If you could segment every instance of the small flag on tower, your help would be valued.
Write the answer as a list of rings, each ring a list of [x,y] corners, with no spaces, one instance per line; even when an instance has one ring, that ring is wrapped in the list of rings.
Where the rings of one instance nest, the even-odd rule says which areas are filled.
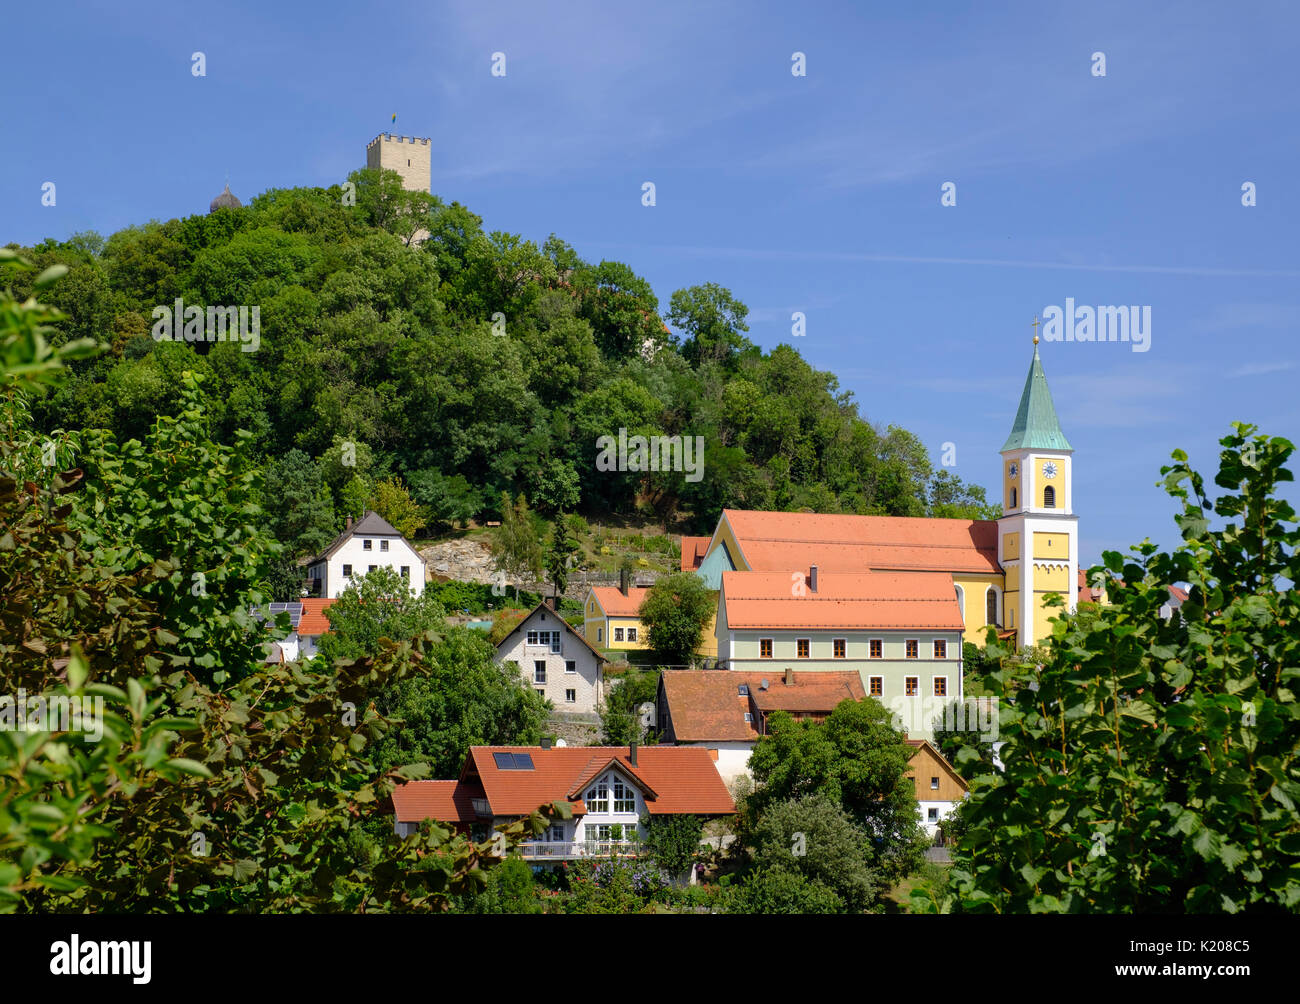
[[[392,122],[395,123],[397,116],[395,113],[392,116]]]

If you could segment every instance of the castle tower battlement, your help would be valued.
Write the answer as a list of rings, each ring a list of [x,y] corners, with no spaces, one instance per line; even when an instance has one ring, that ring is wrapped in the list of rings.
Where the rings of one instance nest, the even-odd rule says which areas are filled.
[[[366,145],[366,167],[370,169],[384,169],[396,171],[402,178],[403,186],[406,190],[429,192],[431,187],[431,137],[395,136],[391,134],[380,134]]]

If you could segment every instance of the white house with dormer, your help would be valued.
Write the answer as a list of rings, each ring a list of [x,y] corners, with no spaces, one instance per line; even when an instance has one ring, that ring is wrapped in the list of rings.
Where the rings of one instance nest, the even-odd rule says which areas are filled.
[[[337,599],[348,587],[352,581],[381,566],[391,567],[401,575],[417,597],[423,592],[426,578],[425,562],[415,548],[392,525],[372,511],[367,510],[356,524],[350,516],[344,531],[318,556],[307,565],[308,593],[311,597]]]
[[[512,662],[518,666],[526,683],[551,702],[557,711],[597,713],[602,697],[602,666],[607,660],[595,649],[550,606],[544,603],[534,609],[497,647],[496,662],[502,665]]]

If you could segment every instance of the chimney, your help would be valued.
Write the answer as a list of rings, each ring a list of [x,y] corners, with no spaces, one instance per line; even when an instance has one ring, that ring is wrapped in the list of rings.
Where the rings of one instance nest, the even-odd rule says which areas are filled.
[[[547,750],[551,749],[551,738],[548,736],[541,738],[540,745],[542,750]]]
[[[346,530],[351,531],[353,524],[353,517],[349,515],[346,520]]]
[[[630,571],[623,567],[620,571],[620,591],[625,597],[629,595],[629,589]]]
[[[638,766],[638,742],[634,737],[630,744],[629,761],[631,766],[635,767]]]
[[[788,686],[794,686],[795,672],[792,667],[787,667],[785,671],[784,683]]]
[[[553,595],[547,598],[546,605],[558,613],[559,607],[559,600],[558,596]]]
[[[810,591],[814,593],[818,592],[818,566],[814,564],[810,566],[809,585]]]

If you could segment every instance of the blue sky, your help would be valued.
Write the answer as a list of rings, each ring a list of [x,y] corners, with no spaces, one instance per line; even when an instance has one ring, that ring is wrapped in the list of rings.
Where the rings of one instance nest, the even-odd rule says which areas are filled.
[[[318,4],[246,3],[10,4],[6,53],[8,155],[0,160],[0,244],[200,213],[226,180],[242,199],[271,187],[333,184],[364,163],[365,142],[384,131],[433,137],[433,192],[480,213],[486,225],[540,241],[555,231],[589,260],[622,259],[651,281],[665,310],[673,289],[713,280],[750,305],[750,336],[765,348],[791,341],[815,367],[834,371],[872,422],[900,424],[921,436],[937,462],[944,442],[956,444],[957,475],[992,488],[1032,351],[1030,321],[1052,304],[1151,306],[1151,349],[1140,354],[1124,343],[1043,343],[1041,356],[1076,463],[1075,502],[1085,563],[1149,536],[1166,548],[1178,542],[1172,506],[1154,483],[1172,448],[1185,448],[1202,471],[1213,471],[1219,438],[1237,418],[1300,442],[1300,355],[1295,346],[1300,289],[1297,110],[1300,9],[1284,3],[886,4],[515,2]],[[807,314],[807,336],[791,338],[791,312]],[[57,183],[57,206],[40,206],[42,182]],[[191,52],[206,53],[207,76],[191,76]],[[656,183],[657,206],[641,205],[642,182]],[[793,52],[806,53],[807,76],[791,76]],[[1258,205],[1242,207],[1241,185],[1255,183]],[[956,184],[957,206],[939,204],[944,182]],[[506,53],[506,77],[489,73],[495,51]],[[1105,52],[1106,77],[1092,75],[1093,52]]]

